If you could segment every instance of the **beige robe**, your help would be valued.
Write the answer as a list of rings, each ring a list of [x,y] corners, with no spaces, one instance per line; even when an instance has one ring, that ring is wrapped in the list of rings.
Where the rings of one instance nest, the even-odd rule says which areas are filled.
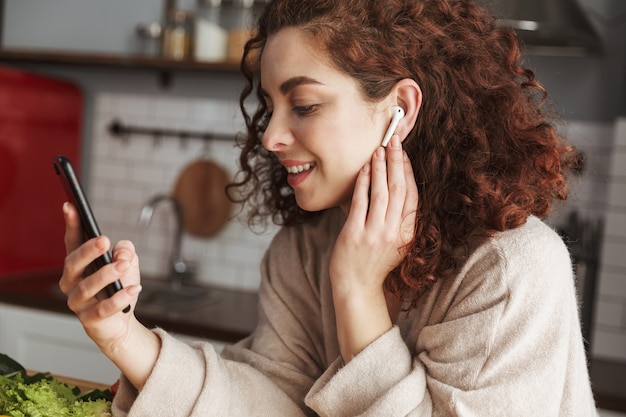
[[[395,416],[597,416],[589,379],[579,321],[571,261],[562,239],[539,219],[531,217],[523,227],[499,234],[475,249],[457,276],[437,284],[409,314],[401,313],[393,329],[380,337],[344,366],[340,357],[328,270],[329,258],[335,239],[346,218],[339,210],[330,210],[319,219],[302,226],[280,229],[263,259],[258,326],[252,335],[218,355],[208,343],[185,344],[156,328],[163,343],[159,359],[142,391],[138,393],[124,378],[114,402],[114,415],[131,417],[234,416]]]

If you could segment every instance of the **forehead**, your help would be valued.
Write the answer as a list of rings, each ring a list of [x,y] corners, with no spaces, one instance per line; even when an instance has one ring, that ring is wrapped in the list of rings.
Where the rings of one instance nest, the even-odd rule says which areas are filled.
[[[329,55],[315,40],[313,36],[298,28],[288,27],[269,37],[261,55],[261,82],[264,88],[270,88],[273,83],[280,83],[291,78],[305,76],[313,78],[332,76],[334,71],[336,77],[340,75],[338,70],[331,64]]]
[[[269,36],[263,50],[263,56],[272,55],[288,50],[292,52],[301,52],[303,55],[311,53],[314,55],[326,56],[326,52],[322,50],[320,42],[316,41],[315,37],[312,33],[308,32],[301,28],[291,26],[283,28],[277,32]]]

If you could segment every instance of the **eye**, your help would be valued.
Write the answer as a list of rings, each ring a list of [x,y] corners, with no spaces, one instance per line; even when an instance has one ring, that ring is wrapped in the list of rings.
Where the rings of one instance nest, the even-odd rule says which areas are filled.
[[[294,112],[301,116],[304,116],[308,115],[312,113],[316,110],[318,106],[316,105],[308,105],[306,106],[295,106],[292,108]]]

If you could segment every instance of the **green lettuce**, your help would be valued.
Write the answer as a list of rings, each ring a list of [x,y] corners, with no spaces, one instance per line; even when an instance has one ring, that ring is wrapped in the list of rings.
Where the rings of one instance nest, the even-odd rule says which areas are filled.
[[[29,377],[22,372],[16,372],[8,375],[0,376],[0,415],[5,415],[13,417],[101,417],[110,416],[111,405],[110,392],[99,392],[95,397],[92,392],[88,397],[82,397],[78,388],[58,381],[53,377],[47,374],[37,374]]]

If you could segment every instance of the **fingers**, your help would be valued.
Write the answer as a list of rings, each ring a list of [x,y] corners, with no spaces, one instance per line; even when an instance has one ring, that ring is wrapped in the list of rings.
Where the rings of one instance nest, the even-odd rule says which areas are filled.
[[[383,240],[395,240],[399,237],[404,244],[409,242],[414,238],[418,200],[418,190],[410,160],[402,148],[400,138],[394,134],[387,148],[379,148],[375,153],[372,159],[371,180],[371,194],[369,208],[366,221],[368,225],[375,227],[383,231]]]
[[[82,279],[85,270],[90,263],[103,254],[109,249],[110,245],[109,239],[105,236],[100,237],[89,240],[67,255],[65,259],[63,275],[59,284],[62,291],[66,294]]]
[[[126,261],[132,264],[136,259],[136,253],[135,248],[132,242],[127,240],[123,240],[118,242],[113,249],[112,253],[114,261]]]
[[[124,309],[129,305],[134,302],[137,295],[142,288],[138,285],[133,285],[127,286],[110,297],[99,301],[97,299],[103,288],[117,280],[122,280],[130,269],[129,263],[124,261],[118,261],[103,267],[98,271],[90,276],[86,279],[80,281],[70,290],[68,300],[68,307],[82,318],[84,314],[92,314],[98,317],[107,317]]]
[[[128,261],[124,257],[136,259],[132,250],[124,251],[118,250],[120,258],[111,263],[104,266],[85,279],[73,277],[69,273],[65,273],[59,284],[63,292],[68,295],[68,305],[70,309],[80,316],[88,311],[98,317],[105,317],[120,311],[130,304],[135,302],[137,296],[141,289],[138,276],[135,272],[137,263]],[[117,280],[124,282],[123,288],[108,299],[97,302],[96,299],[103,288]],[[75,252],[79,252],[83,247],[87,247],[95,242],[89,241]]]
[[[405,152],[403,157],[404,173],[406,180],[406,196],[402,210],[402,222],[401,226],[402,240],[404,243],[408,243],[413,240],[415,232],[415,227],[417,220],[417,213],[419,198],[418,189],[410,159]]]
[[[389,193],[387,181],[387,172],[386,151],[384,147],[379,147],[375,152],[372,158],[371,177],[371,184],[370,201],[368,219],[368,223],[372,225],[382,226],[385,221],[386,214],[388,203]]]
[[[414,213],[416,212],[419,199],[417,184],[415,180],[415,177],[411,162],[406,153],[404,153],[403,157],[404,175],[406,179],[406,196],[403,211],[404,214]]]
[[[141,290],[139,283],[139,265],[134,246],[130,241],[121,241],[113,249],[113,263],[104,266],[88,277],[83,278],[86,268],[96,259],[104,254],[110,249],[111,244],[107,236],[100,236],[83,243],[83,235],[78,214],[74,206],[69,203],[64,203],[63,209],[66,225],[65,235],[64,239],[67,253],[64,266],[63,274],[59,282],[59,289],[68,296],[68,307],[78,315],[81,321],[90,319],[107,317],[123,310],[129,305],[136,304],[138,294]],[[99,301],[96,297],[105,287],[117,280],[122,281],[123,289],[115,293],[112,297]]]
[[[398,136],[394,134],[388,147],[384,148],[381,147],[376,151],[372,160],[372,186],[370,208],[370,214],[377,223],[381,224],[400,219],[401,218],[407,192],[407,180],[405,174],[404,154]]]
[[[398,136],[394,134],[389,147],[387,157],[387,178],[389,194],[389,201],[386,216],[389,219],[397,219],[402,217],[407,195],[407,181],[405,159],[405,153],[402,148],[400,140]]]
[[[139,260],[134,246],[132,242],[127,240],[123,240],[118,242],[113,249],[112,254],[114,263],[125,263],[134,270],[139,271]],[[129,274],[123,277],[124,279],[122,282],[125,287],[139,283],[139,273],[134,274]]]
[[[369,206],[369,195],[371,179],[370,180],[371,168],[371,164],[365,164],[358,174],[351,204],[350,213],[351,214],[348,218],[347,222],[354,223],[353,226],[362,225],[367,217]]]

